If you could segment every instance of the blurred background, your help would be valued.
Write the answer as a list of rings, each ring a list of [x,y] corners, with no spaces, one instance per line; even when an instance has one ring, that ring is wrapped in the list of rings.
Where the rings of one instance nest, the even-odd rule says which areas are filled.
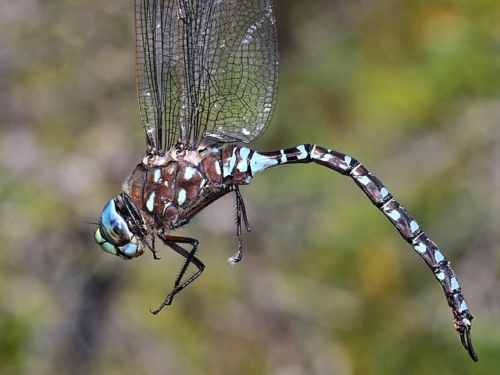
[[[207,267],[204,274],[156,317],[148,309],[157,307],[170,290],[183,259],[161,246],[161,261],[154,261],[149,253],[130,262],[102,253],[91,234],[105,202],[119,193],[121,183],[141,159],[145,150],[135,98],[133,0],[2,0],[0,6],[0,374],[280,374],[491,374],[500,368],[500,288],[500,218],[500,2],[492,0],[435,0],[275,1],[280,43],[280,87],[275,115],[267,132],[251,147],[267,151],[311,141],[349,154],[364,163],[408,210],[451,261],[474,317],[472,335],[479,362],[474,365],[459,342],[444,295],[429,269],[350,179],[313,164],[267,170],[242,189],[252,230],[244,235],[244,259],[233,268],[225,260],[237,251],[232,197],[217,201],[175,234],[198,238],[199,256]]]

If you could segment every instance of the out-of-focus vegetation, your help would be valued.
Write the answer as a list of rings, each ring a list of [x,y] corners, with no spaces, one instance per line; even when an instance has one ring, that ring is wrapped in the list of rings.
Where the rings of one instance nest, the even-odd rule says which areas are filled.
[[[225,260],[236,251],[233,202],[229,197],[209,207],[178,233],[200,239],[200,257],[207,266],[205,273],[157,317],[147,311],[157,307],[169,290],[182,262],[179,256],[162,247],[161,261],[154,261],[149,254],[128,263],[99,251],[91,232],[105,202],[119,192],[121,182],[141,159],[144,147],[135,100],[133,0],[79,1],[3,0],[0,5],[0,374],[423,374],[492,374],[500,367],[499,287],[500,255],[500,2],[491,0],[431,1],[300,1],[278,0],[275,6],[280,36],[281,72],[277,111],[266,134],[252,146],[263,151],[313,141],[352,155],[373,171],[450,258],[474,316],[473,339],[480,361],[475,365],[466,355],[452,326],[452,315],[439,286],[430,271],[377,209],[372,206],[351,180],[314,165],[277,168],[258,176],[243,192],[253,232],[244,236],[244,260],[232,269]]]

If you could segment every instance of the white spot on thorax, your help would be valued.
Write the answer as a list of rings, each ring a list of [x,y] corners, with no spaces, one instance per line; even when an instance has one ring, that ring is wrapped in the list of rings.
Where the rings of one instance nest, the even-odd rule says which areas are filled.
[[[154,182],[158,182],[161,177],[161,171],[160,169],[156,169],[154,172]]]
[[[236,148],[233,148],[231,157],[228,164],[224,164],[223,169],[223,177],[226,177],[231,175],[233,170],[236,163]]]
[[[149,197],[146,203],[146,208],[149,210],[147,211],[153,212],[154,207],[155,193],[156,192],[152,192]]]
[[[178,196],[177,200],[179,205],[181,205],[185,202],[186,198],[186,191],[184,189],[180,189],[178,193]]]
[[[184,177],[185,180],[189,180],[190,179],[196,174],[197,170],[194,168],[189,166],[185,168]]]

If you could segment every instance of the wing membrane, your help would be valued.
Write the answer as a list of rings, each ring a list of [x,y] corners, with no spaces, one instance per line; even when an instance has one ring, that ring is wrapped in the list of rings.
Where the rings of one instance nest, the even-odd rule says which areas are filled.
[[[270,0],[198,0],[194,1],[168,0],[136,0],[136,57],[137,95],[141,119],[148,146],[166,150],[180,141],[197,147],[203,138],[208,137],[221,142],[250,142],[263,133],[272,114],[276,97],[278,60],[275,20]]]

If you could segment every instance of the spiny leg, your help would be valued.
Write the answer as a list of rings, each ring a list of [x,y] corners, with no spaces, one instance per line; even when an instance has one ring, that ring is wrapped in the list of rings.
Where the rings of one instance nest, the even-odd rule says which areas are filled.
[[[166,306],[171,304],[174,296],[186,287],[202,274],[205,268],[205,266],[195,255],[199,243],[196,239],[185,237],[173,236],[165,235],[161,233],[158,233],[158,237],[168,246],[186,259],[174,283],[174,286],[172,291],[165,299],[159,307],[155,310],[149,310],[155,315],[161,311]],[[181,283],[182,279],[191,263],[195,265],[199,269],[185,281]],[[190,244],[193,248],[189,251],[180,246],[179,243]]]
[[[236,219],[236,231],[238,242],[238,252],[227,260],[232,266],[238,262],[242,260],[242,237],[241,226],[242,218],[245,225],[247,231],[250,232],[250,228],[246,212],[244,201],[238,186],[232,184],[231,190],[235,192]]]
[[[155,260],[159,260],[162,258],[157,255],[158,253],[158,252],[155,247],[155,239],[154,235],[151,235],[151,246],[148,241],[144,240],[145,243],[152,253]]]

